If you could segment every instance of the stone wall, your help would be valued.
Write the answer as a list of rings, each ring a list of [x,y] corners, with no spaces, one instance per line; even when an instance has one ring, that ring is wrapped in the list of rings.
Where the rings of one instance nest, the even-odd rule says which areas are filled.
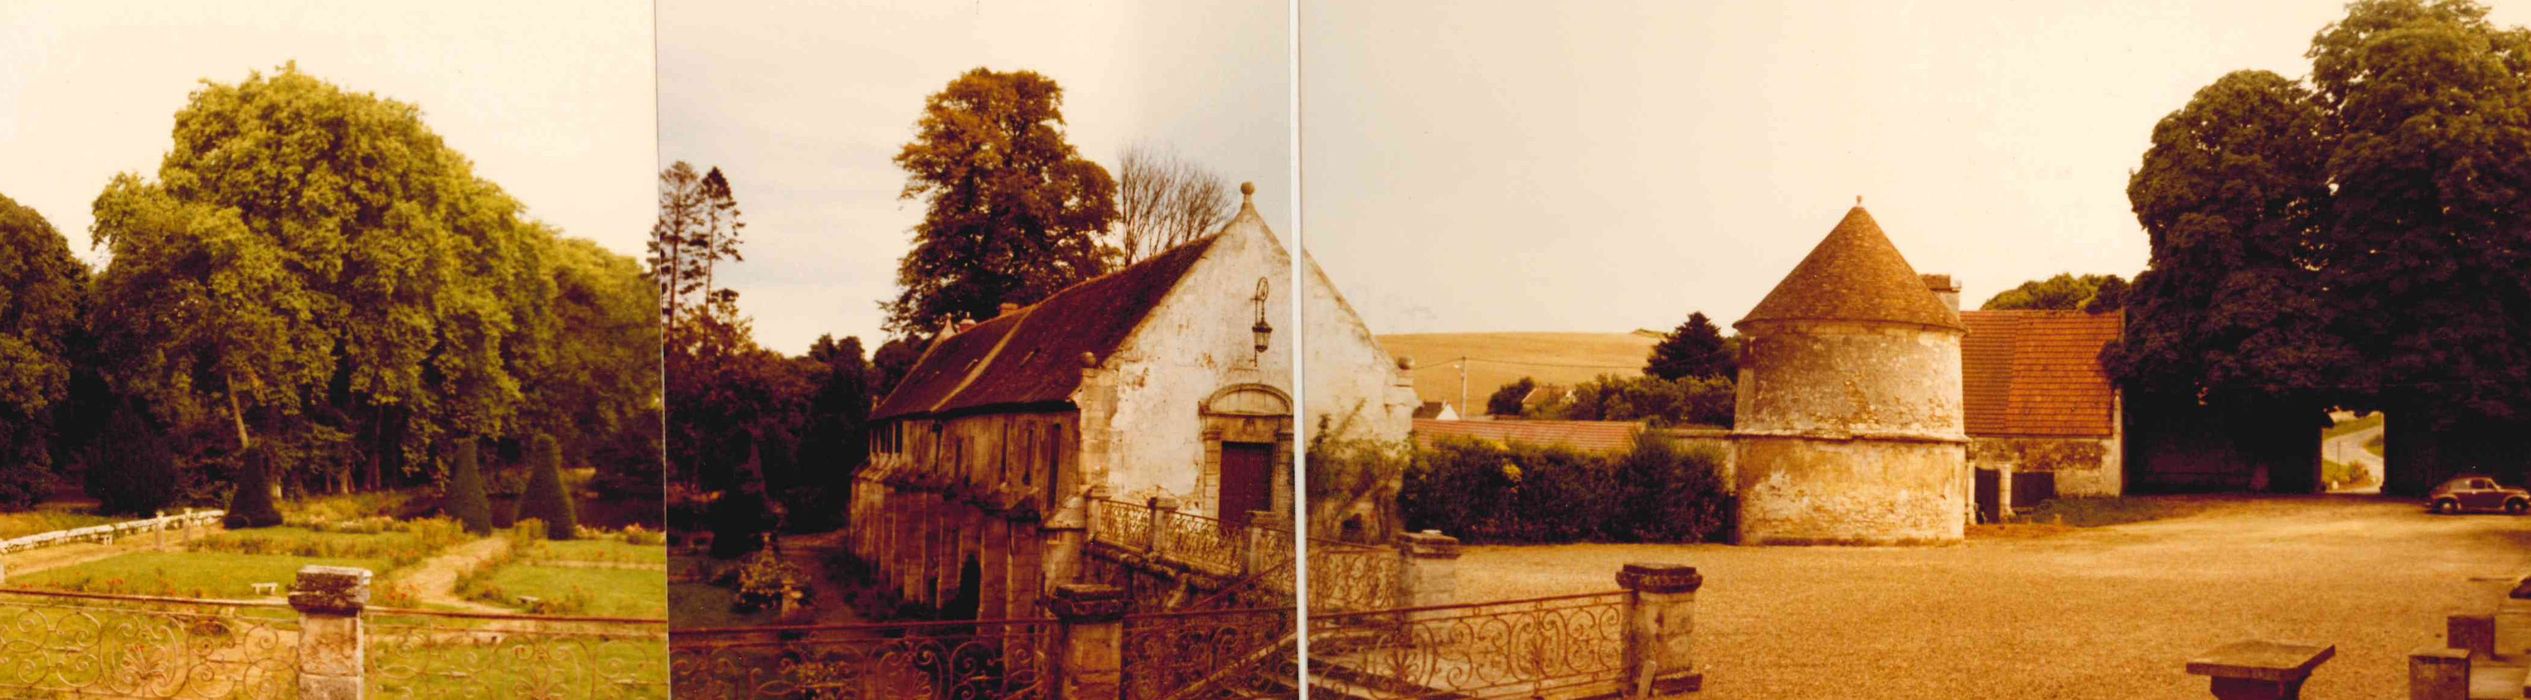
[[[1377,343],[1372,333],[1318,265],[1304,254],[1306,367],[1303,421],[1307,431],[1339,431],[1332,437],[1394,443],[1405,441],[1413,429],[1413,410],[1420,404],[1412,386],[1412,370],[1404,368]],[[1403,478],[1401,463],[1367,465],[1379,471],[1359,480],[1360,490],[1325,489],[1314,502],[1306,504],[1308,527],[1328,538],[1346,530],[1345,523],[1351,520],[1367,532],[1382,532],[1402,520],[1396,500]]]
[[[1966,450],[1971,469],[2008,471],[2017,474],[2044,472],[2053,474],[2056,497],[2102,497],[2119,495],[2124,491],[2119,447],[2117,438],[2033,438],[1974,437]]]

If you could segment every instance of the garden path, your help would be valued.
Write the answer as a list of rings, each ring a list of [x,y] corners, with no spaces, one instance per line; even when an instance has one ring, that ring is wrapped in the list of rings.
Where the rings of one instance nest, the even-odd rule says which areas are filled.
[[[470,612],[491,613],[517,613],[515,609],[490,605],[466,599],[458,595],[455,590],[458,579],[506,554],[510,548],[510,539],[496,536],[484,538],[445,549],[435,556],[400,570],[391,582],[403,587],[423,603],[441,605]]]

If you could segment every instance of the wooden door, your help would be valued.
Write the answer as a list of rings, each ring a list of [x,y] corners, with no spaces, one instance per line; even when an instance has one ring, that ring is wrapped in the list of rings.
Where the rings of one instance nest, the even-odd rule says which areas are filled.
[[[1220,518],[1227,523],[1243,527],[1248,521],[1250,512],[1270,507],[1273,445],[1258,443],[1224,443],[1222,447],[1216,504]]]

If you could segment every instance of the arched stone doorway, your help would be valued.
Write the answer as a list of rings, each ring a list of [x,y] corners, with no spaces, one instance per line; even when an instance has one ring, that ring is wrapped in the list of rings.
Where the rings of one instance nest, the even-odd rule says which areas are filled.
[[[1228,386],[1214,392],[1199,407],[1204,445],[1203,462],[1196,489],[1200,509],[1234,525],[1247,525],[1252,511],[1288,512],[1291,505],[1292,403],[1287,393],[1270,385],[1249,383]]]

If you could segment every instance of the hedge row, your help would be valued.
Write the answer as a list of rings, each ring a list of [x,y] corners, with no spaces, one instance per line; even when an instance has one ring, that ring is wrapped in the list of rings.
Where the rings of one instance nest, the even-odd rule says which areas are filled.
[[[1519,444],[1502,445],[1461,438],[1447,439],[1416,454],[1405,476],[1400,502],[1409,530],[1435,529],[1470,543],[1681,542],[1727,539],[1735,506],[1718,472],[1724,456],[1713,447],[1683,447],[1648,431],[1626,453],[1590,454],[1565,448]]]

